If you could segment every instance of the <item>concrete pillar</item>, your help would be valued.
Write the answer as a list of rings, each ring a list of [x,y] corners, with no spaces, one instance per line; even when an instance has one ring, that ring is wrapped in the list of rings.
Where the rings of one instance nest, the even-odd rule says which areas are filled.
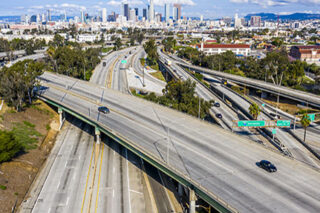
[[[181,198],[183,195],[183,188],[182,184],[178,183],[178,194]]]
[[[195,190],[189,189],[189,213],[195,213],[196,202],[197,198],[194,191]]]
[[[264,98],[262,99],[267,98],[268,94],[266,92],[262,91],[261,94],[261,98]]]
[[[65,119],[65,114],[63,110],[61,109],[63,108],[58,108],[59,117],[60,125],[59,124],[59,129],[60,131],[64,123]]]
[[[97,127],[95,128],[96,142],[98,144],[100,144],[101,140],[101,135],[100,131]]]

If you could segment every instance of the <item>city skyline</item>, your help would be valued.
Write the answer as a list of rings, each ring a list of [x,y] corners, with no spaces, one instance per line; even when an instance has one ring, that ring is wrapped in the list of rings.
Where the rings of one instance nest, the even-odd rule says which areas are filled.
[[[320,6],[320,0],[262,0],[258,1],[254,0],[226,0],[222,1],[212,0],[155,0],[154,4],[155,11],[164,14],[164,10],[163,8],[165,3],[173,4],[176,3],[182,4],[182,15],[190,17],[199,17],[202,15],[206,18],[217,18],[227,16],[233,17],[235,13],[238,13],[240,17],[250,13],[269,12],[280,14],[288,14],[297,12],[312,13],[320,13],[320,8],[314,6]],[[37,0],[30,2],[19,0],[15,0],[10,2],[0,2],[0,12],[3,16],[29,14],[35,14],[42,13],[48,9],[52,9],[52,15],[59,15],[64,13],[65,10],[68,15],[79,15],[80,11],[85,11],[91,14],[97,14],[101,13],[102,8],[107,8],[108,14],[110,14],[112,10],[120,14],[121,2],[127,2],[131,8],[138,8],[141,10],[140,14],[142,14],[142,9],[146,8],[150,1],[146,0],[137,0],[121,1],[107,0],[109,1],[94,0],[90,1],[86,0],[80,2],[73,0],[55,0],[57,1],[49,0],[41,1]]]

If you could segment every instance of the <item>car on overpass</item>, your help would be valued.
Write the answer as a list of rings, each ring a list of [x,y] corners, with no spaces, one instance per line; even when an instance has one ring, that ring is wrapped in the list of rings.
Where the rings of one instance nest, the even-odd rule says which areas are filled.
[[[277,168],[270,162],[266,160],[262,160],[256,164],[258,165],[258,166],[263,169],[271,173],[272,172],[276,172],[277,170]]]
[[[220,103],[219,102],[215,102],[214,105],[216,107],[220,107]]]
[[[221,113],[217,113],[216,116],[217,118],[222,119],[222,114]]]
[[[108,108],[104,106],[100,106],[102,107],[98,107],[98,111],[104,114],[109,114],[110,112],[109,108]]]

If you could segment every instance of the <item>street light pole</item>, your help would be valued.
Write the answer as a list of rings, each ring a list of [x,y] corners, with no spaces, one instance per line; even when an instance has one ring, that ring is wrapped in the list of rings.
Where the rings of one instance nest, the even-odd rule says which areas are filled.
[[[200,97],[198,97],[199,104],[198,111],[198,117],[200,120],[200,114],[201,110],[200,106],[201,107],[200,101]]]
[[[167,161],[166,159],[168,166],[169,164],[169,146],[170,138],[169,134],[170,130],[168,126],[167,131],[167,138],[168,136],[167,145],[167,156],[166,154],[167,159]]]

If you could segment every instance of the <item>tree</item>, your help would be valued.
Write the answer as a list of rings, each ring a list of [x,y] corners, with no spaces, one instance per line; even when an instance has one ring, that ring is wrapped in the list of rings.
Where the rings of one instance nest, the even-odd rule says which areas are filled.
[[[199,101],[200,103],[200,118],[203,119],[209,115],[209,111],[212,106],[213,102],[211,101],[206,101],[203,99],[196,96],[195,91],[196,84],[190,80],[184,81],[179,81],[177,82],[173,81],[168,83],[166,87],[163,91],[163,96],[157,97],[152,93],[145,97],[148,100],[164,105],[182,112],[184,112],[193,116],[198,117],[199,113]]]
[[[284,76],[287,72],[289,64],[289,61],[287,53],[284,51],[278,52],[274,51],[267,54],[266,58],[263,59],[262,63],[266,65],[268,68],[267,72],[268,76],[272,81],[274,85],[280,86],[282,83]]]
[[[305,143],[306,136],[307,128],[311,123],[311,121],[308,115],[308,114],[305,113],[305,115],[304,113],[301,119],[301,124],[305,131],[304,132],[304,141]]]
[[[0,75],[0,94],[8,104],[13,105],[18,112],[22,109],[23,105],[28,98],[30,104],[31,102],[32,91],[37,82],[36,77],[42,74],[43,64],[38,62],[34,62],[33,60],[25,60],[15,64],[9,68],[5,67],[1,70]]]
[[[1,131],[0,129],[0,163],[5,162],[10,160],[14,157],[20,152],[23,151],[23,147],[19,141],[17,141],[12,132],[5,131]]]
[[[261,110],[257,104],[256,103],[252,103],[249,108],[249,110],[250,116],[251,114],[255,121],[256,120],[257,120],[258,117],[261,111]]]
[[[158,56],[159,58],[158,54],[157,49],[155,42],[155,40],[154,39],[150,39],[149,41],[144,44],[144,48],[148,56],[147,55],[147,60],[149,64],[149,65],[153,65],[157,64]]]
[[[114,51],[115,50],[119,50],[120,49],[122,45],[120,37],[119,39],[118,37],[115,41]]]

